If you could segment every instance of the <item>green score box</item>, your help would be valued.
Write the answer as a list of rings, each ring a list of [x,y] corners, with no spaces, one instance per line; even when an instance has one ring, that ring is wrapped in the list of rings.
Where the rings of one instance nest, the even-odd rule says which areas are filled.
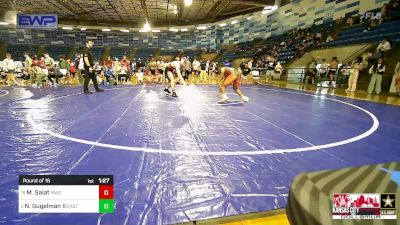
[[[99,213],[113,213],[114,211],[114,200],[112,199],[100,199],[99,202]]]

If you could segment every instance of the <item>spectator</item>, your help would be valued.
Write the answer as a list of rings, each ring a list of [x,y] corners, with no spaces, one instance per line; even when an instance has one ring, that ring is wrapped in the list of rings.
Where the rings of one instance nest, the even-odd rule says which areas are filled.
[[[113,58],[113,66],[115,75],[118,80],[119,74],[120,72],[122,67],[120,61],[119,62],[118,58]]]
[[[330,64],[326,63],[325,59],[322,59],[322,62],[318,70],[319,78],[320,79],[317,84],[317,86],[323,86],[324,80],[324,78],[328,70],[329,65]]]
[[[363,67],[366,68],[368,66],[370,58],[372,57],[372,53],[368,50],[367,51],[363,53],[361,57],[362,57],[363,62],[361,63],[363,63]]]
[[[368,92],[370,95],[375,88],[375,90],[376,94],[380,94],[381,90],[382,75],[384,74],[385,70],[385,66],[382,58],[379,58],[377,63],[374,65],[372,65],[369,71],[370,75],[371,73],[372,75],[368,88]]]
[[[345,84],[348,83],[350,72],[351,74],[351,67],[349,63],[345,63],[345,65],[341,68],[338,79],[337,78],[337,83],[338,87],[342,87],[344,83]]]
[[[33,64],[32,63],[31,68],[32,73],[30,77],[30,82],[33,88],[34,87],[39,87],[39,89],[42,85],[43,81],[46,76],[47,75],[43,72],[44,68],[43,70],[38,64]]]
[[[191,73],[191,61],[190,63],[189,59],[185,59],[184,64],[183,62],[184,73],[184,77],[183,77],[185,81],[188,81],[189,80],[189,76]],[[163,65],[164,70],[165,69],[165,65]]]
[[[128,74],[128,68],[126,66],[122,65],[118,78],[122,83],[122,78],[124,77],[126,82],[128,82],[130,80],[130,76]]]
[[[61,55],[63,56],[60,56],[59,66],[58,73],[60,76],[61,77],[65,76],[66,78],[66,82],[67,82],[71,81],[69,80],[70,72],[70,68],[71,68],[69,63],[65,60],[65,56]]]
[[[205,83],[208,78],[207,77],[207,64],[205,60],[203,60],[205,59],[201,60],[200,67],[200,83]]]
[[[130,63],[129,58],[128,60],[126,55],[124,55],[121,61],[121,65],[126,67],[128,70],[129,72],[130,67]]]
[[[391,45],[389,41],[387,39],[383,39],[379,45],[378,46],[376,50],[377,53],[379,53],[381,58],[384,59],[384,57],[385,53],[391,49]]]
[[[200,71],[200,62],[196,59],[195,58],[192,64],[192,79],[191,83],[193,83],[195,78],[198,80],[198,78]]]
[[[280,80],[281,76],[283,72],[283,67],[280,62],[277,62],[277,65],[275,66],[274,77],[275,80]]]
[[[29,75],[27,74],[31,74],[30,73],[32,62],[32,60],[27,52],[25,52],[24,55],[25,59],[24,66],[24,74]]]
[[[332,36],[333,35],[329,34],[326,40],[326,44],[327,43],[331,42],[335,40]]]
[[[267,56],[266,61],[266,82],[272,82],[273,78],[274,78],[275,70],[276,63],[274,58],[271,56]]]
[[[6,53],[6,57],[3,61],[3,67],[4,71],[7,75],[6,83],[9,85],[15,84],[16,85],[21,86],[22,84],[16,80],[16,76],[15,72],[16,66],[12,58],[10,53]]]
[[[350,17],[352,16],[348,17],[346,21],[346,25],[349,27],[353,25],[354,22],[352,17]]]
[[[60,76],[56,73],[55,68],[55,63],[53,58],[49,56],[49,54],[50,53],[46,52],[44,54],[44,61],[46,68],[48,72],[48,78],[51,83],[52,86],[57,87],[59,84],[59,78]],[[52,78],[55,78],[56,80],[56,82],[53,81]]]
[[[322,34],[319,32],[318,31],[315,35],[315,40],[314,38],[315,42],[320,42],[321,38],[322,38]]]
[[[138,82],[139,84],[143,84],[144,76],[145,68],[145,64],[146,63],[142,62],[141,58],[139,58],[136,64],[138,72],[137,75]]]
[[[317,68],[316,70],[317,64],[317,63],[315,59],[311,59],[313,60],[307,65],[306,69],[306,73],[305,78],[303,82],[305,82],[307,79],[308,77],[308,83],[311,84],[315,83],[315,79],[317,72]]]
[[[400,95],[400,64],[400,60],[396,65],[394,71],[393,77],[392,78],[391,85],[389,91],[391,93],[395,93],[393,94],[399,93]]]
[[[69,59],[66,61],[69,62],[67,61],[69,60],[70,66],[70,73],[72,77],[73,80],[75,78],[76,70],[75,61]]]
[[[338,71],[338,67],[339,63],[337,57],[333,57],[331,63],[330,63],[328,68],[329,80],[329,85],[332,85],[335,89],[336,85],[335,80],[337,69]]]
[[[357,59],[353,61],[351,65],[351,69],[349,78],[348,83],[348,88],[345,90],[348,91],[353,92],[356,90],[359,73],[359,71],[363,69],[362,59],[363,58],[359,57]]]

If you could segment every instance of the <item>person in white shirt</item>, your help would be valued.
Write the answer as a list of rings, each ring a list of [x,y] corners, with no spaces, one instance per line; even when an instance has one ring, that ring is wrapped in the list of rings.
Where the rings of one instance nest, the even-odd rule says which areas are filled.
[[[199,77],[198,77],[200,73],[200,62],[196,59],[195,58],[192,64],[192,81],[189,83],[193,83],[194,78],[195,76],[198,81]]]
[[[385,40],[384,38],[378,46],[376,50],[376,52],[381,54],[381,58],[383,59],[386,52],[390,50],[391,48],[390,42],[386,39]]]
[[[326,44],[327,43],[334,41],[336,39],[332,39],[334,38],[330,35],[329,34],[326,40]]]
[[[277,66],[276,64],[275,69],[274,79],[276,80],[280,80],[281,74],[282,76],[283,68],[283,67],[280,62],[277,62]]]
[[[327,63],[326,63],[325,59],[322,59],[322,62],[318,70],[319,78],[320,79],[317,84],[317,86],[323,86],[324,82],[324,78],[328,71],[329,64]]]
[[[183,65],[184,69],[184,78],[187,82],[189,80],[189,76],[191,73],[191,63],[188,58],[184,61]]]
[[[353,61],[350,67],[351,67],[350,75],[349,77],[348,84],[348,88],[345,90],[348,92],[353,92],[356,90],[359,73],[359,71],[363,69],[364,68],[362,57],[358,57],[357,59]]]
[[[369,71],[370,75],[371,73],[372,75],[368,88],[368,92],[370,95],[375,88],[375,90],[376,94],[380,94],[381,90],[382,75],[384,74],[385,70],[385,66],[382,58],[379,58],[377,63],[374,65],[372,65]]]
[[[31,74],[31,70],[32,60],[27,52],[25,52],[24,55],[25,59],[24,66],[24,75],[28,75]]]
[[[12,58],[10,53],[6,53],[6,57],[3,61],[3,68],[5,73],[7,74],[6,83],[9,85],[15,84],[16,85],[21,86],[22,84],[16,80],[16,75],[15,73],[16,65]]]
[[[344,86],[342,85],[348,83],[349,76],[351,72],[351,67],[349,63],[345,63],[345,65],[341,68],[338,79],[337,78],[338,86],[339,87]]]

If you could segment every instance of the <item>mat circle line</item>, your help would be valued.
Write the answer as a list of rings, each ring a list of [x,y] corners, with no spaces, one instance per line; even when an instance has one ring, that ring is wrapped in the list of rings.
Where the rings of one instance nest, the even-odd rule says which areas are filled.
[[[120,150],[154,153],[172,154],[179,155],[199,155],[203,156],[207,155],[220,156],[255,155],[261,155],[278,154],[300,152],[313,151],[335,147],[336,147],[358,141],[367,137],[374,133],[379,128],[379,121],[374,114],[365,109],[353,104],[324,96],[310,94],[285,90],[261,88],[245,88],[248,89],[260,89],[268,91],[275,91],[317,97],[323,97],[326,99],[344,104],[362,111],[371,117],[373,121],[372,126],[365,132],[361,134],[345,140],[319,145],[298,148],[280,149],[268,149],[245,151],[236,151],[228,152],[224,151],[208,152],[184,150],[172,150],[156,149],[139,147],[115,145],[116,144],[109,144],[85,140],[64,135],[52,132],[53,131],[48,130],[33,120],[32,116],[34,112],[31,109],[26,116],[27,120],[32,127],[37,130],[52,136],[58,138],[88,145],[101,147]],[[74,94],[66,95],[48,100],[50,102],[55,100],[80,94],[79,92],[78,94]],[[114,88],[108,90],[123,89],[132,89],[130,88]]]
[[[4,91],[5,93],[0,95],[0,97],[1,97],[5,96],[9,94],[9,91],[5,90],[0,90],[0,91]]]

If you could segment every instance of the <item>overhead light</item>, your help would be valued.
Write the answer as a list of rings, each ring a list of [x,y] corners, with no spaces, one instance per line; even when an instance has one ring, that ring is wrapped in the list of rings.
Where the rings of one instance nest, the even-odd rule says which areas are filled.
[[[145,32],[150,32],[151,31],[151,27],[147,20],[146,19],[146,23],[144,25],[142,30]]]
[[[147,31],[142,29],[138,31],[141,33],[146,32],[149,32]]]
[[[226,23],[222,23],[218,25],[221,27],[223,27],[227,25]]]
[[[176,32],[178,32],[180,30],[175,28],[170,28],[169,31]]]
[[[173,13],[176,14],[178,13],[178,10],[176,9],[174,9]]]
[[[189,6],[193,4],[191,3],[194,1],[190,0],[184,0],[184,2],[185,6]]]
[[[208,28],[205,26],[198,26],[197,29],[202,30],[204,30]]]
[[[87,28],[82,28],[79,30],[83,31],[87,30]]]
[[[234,20],[231,22],[231,24],[235,24],[239,21],[235,20]]]
[[[0,21],[0,25],[9,25],[9,23],[7,22]]]
[[[103,32],[107,32],[111,31],[111,29],[105,28],[102,29]]]
[[[152,30],[152,32],[157,33],[162,32],[159,30]]]
[[[130,31],[127,29],[120,29],[121,32],[125,32],[126,33]]]
[[[182,32],[188,31],[188,29],[186,28],[181,29]]]
[[[253,18],[251,16],[247,18],[247,20],[251,20]]]
[[[70,27],[62,27],[63,30],[72,30],[74,28]]]

